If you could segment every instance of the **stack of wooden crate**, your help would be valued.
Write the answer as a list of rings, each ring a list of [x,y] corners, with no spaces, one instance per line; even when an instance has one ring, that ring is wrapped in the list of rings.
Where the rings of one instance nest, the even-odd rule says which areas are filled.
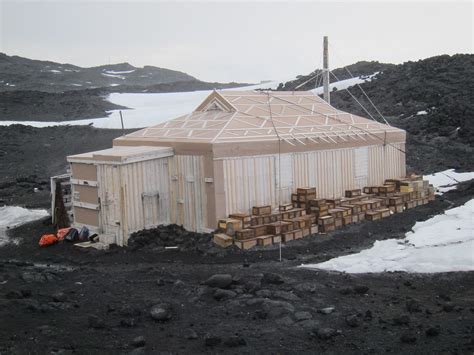
[[[257,206],[252,207],[252,214],[237,213],[231,214],[228,218],[220,220],[218,224],[220,233],[214,235],[215,244],[225,247],[234,244],[242,249],[248,249],[257,245],[266,246],[282,242],[287,242],[319,233],[329,233],[340,227],[365,220],[375,221],[434,200],[435,192],[433,186],[419,176],[412,176],[402,179],[387,179],[381,186],[367,186],[362,189],[353,189],[345,191],[345,196],[341,198],[317,198],[316,188],[312,187],[297,188],[296,192],[291,195],[291,203],[278,206],[278,211],[273,211],[271,205]]]

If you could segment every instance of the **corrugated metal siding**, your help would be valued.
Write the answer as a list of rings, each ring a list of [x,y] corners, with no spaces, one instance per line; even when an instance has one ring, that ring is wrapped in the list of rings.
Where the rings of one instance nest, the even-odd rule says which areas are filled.
[[[204,171],[204,156],[178,155],[173,158],[170,168],[171,180],[172,199],[171,208],[171,221],[176,224],[183,225],[186,229],[191,230],[199,231],[205,228],[207,220],[207,197],[205,192]]]
[[[405,157],[403,153],[391,146],[374,146],[332,150],[314,151],[299,153],[283,154],[280,159],[282,167],[281,171],[282,191],[281,203],[286,203],[290,201],[291,193],[295,191],[297,187],[315,186],[319,197],[328,198],[344,196],[345,190],[372,185],[382,184],[386,178],[405,176]],[[224,159],[224,173],[226,200],[226,214],[237,212],[250,212],[252,206],[263,204],[271,204],[276,208],[278,204],[278,154],[269,156],[232,158]],[[399,149],[404,150],[403,144],[395,145]]]

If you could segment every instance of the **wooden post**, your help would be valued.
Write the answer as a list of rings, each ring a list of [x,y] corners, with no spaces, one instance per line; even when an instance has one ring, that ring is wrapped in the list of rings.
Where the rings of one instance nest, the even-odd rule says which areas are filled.
[[[324,100],[328,103],[330,103],[329,79],[329,66],[328,59],[329,61],[328,54],[328,37],[324,35],[323,44],[323,96]]]

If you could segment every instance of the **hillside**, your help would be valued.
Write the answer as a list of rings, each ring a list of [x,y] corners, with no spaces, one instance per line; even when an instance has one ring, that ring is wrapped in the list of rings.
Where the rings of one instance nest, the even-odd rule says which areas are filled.
[[[474,129],[474,55],[459,54],[451,56],[444,55],[398,65],[390,65],[377,74],[372,81],[368,81],[360,85],[391,125],[405,129],[408,133],[407,146],[407,164],[410,169],[422,172],[429,172],[449,168],[474,169],[473,139]],[[350,95],[346,90],[331,92],[331,104],[342,110],[367,117],[368,115]],[[375,118],[382,120],[358,86],[349,88],[350,92],[364,105]],[[290,82],[281,87],[285,90],[295,84]],[[356,72],[349,67],[354,76],[362,73]],[[338,69],[333,72],[339,72],[345,69]]]
[[[128,63],[113,64],[87,68],[80,67],[70,64],[62,64],[49,61],[34,60],[17,56],[9,56],[0,52],[0,91],[25,90],[32,90],[50,92],[57,92],[124,85],[145,87],[152,85],[182,81],[196,81],[197,79],[183,72],[151,66],[145,66],[141,68],[135,67]]]
[[[295,80],[280,84],[277,90],[288,91],[292,91],[300,85],[302,86],[296,90],[309,90],[314,89],[317,83],[322,84],[322,79],[320,75],[315,78],[316,75],[321,73],[322,69],[316,69],[316,70],[306,75],[301,75]],[[347,68],[353,76],[368,76],[374,73],[384,71],[395,66],[394,64],[382,63],[375,61],[360,61],[356,63],[348,66]],[[333,75],[330,75],[330,82],[332,83],[341,80],[350,79],[351,77],[347,70],[344,68],[339,68],[332,70]]]

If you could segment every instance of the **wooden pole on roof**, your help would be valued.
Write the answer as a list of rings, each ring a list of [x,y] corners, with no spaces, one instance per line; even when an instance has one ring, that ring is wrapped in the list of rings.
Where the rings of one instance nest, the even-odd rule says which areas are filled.
[[[329,68],[328,47],[328,37],[324,35],[323,44],[323,98],[329,105],[330,101],[329,80]]]

